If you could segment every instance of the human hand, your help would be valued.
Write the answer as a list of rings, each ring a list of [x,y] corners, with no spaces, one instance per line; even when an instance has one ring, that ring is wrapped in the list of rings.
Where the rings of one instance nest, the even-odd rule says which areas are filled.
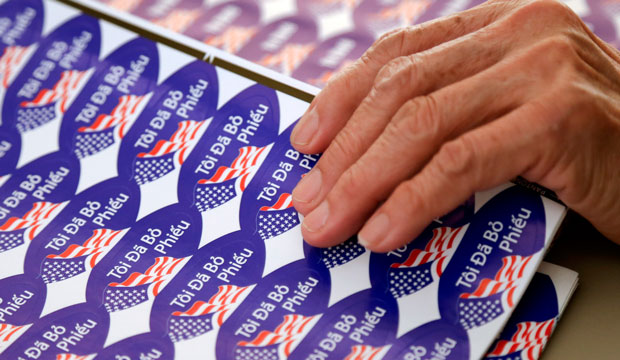
[[[292,133],[291,140],[296,149],[305,153],[325,152],[314,169],[300,181],[293,194],[295,208],[305,216],[301,230],[306,241],[315,246],[333,246],[358,233],[359,242],[370,250],[385,252],[409,242],[434,219],[446,213],[468,198],[473,192],[499,185],[519,175],[554,191],[565,204],[586,218],[607,237],[620,243],[620,53],[596,37],[568,7],[554,0],[503,1],[496,0],[448,17],[392,32],[379,39],[358,61],[332,80],[314,100]]]

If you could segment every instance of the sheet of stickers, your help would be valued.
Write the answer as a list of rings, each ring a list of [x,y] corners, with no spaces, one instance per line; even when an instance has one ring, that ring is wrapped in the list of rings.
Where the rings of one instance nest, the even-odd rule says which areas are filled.
[[[482,0],[247,0],[97,0],[121,11],[128,12],[164,27],[235,54],[318,87],[323,87],[333,74],[345,67],[360,56],[381,34],[396,28],[420,23],[467,9],[480,4]],[[570,6],[593,30],[601,38],[617,47],[620,45],[620,0],[562,0]],[[263,46],[265,39],[270,40]]]
[[[84,14],[52,0],[7,0],[0,5],[0,316],[0,359],[477,359],[489,352],[492,357],[539,354],[576,282],[575,274],[565,269],[543,270],[547,291],[535,290],[535,302],[552,304],[514,321],[509,319],[534,275],[565,213],[565,207],[510,183],[475,195],[452,212],[434,221],[421,235],[406,246],[386,254],[371,254],[353,239],[330,249],[311,248],[301,239],[300,217],[291,205],[291,191],[300,178],[311,169],[320,156],[298,154],[289,143],[291,128],[309,104],[296,98]]]

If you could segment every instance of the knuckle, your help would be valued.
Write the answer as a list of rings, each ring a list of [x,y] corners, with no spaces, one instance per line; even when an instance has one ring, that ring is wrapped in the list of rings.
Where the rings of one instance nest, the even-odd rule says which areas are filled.
[[[440,176],[449,179],[454,179],[462,176],[470,172],[475,165],[476,155],[475,151],[476,147],[470,137],[464,136],[446,143],[440,148],[435,160],[436,169]]]
[[[381,63],[385,62],[401,53],[401,51],[405,43],[408,32],[408,28],[400,28],[388,32],[384,34],[377,40],[371,46],[364,54],[362,57],[368,61]]]
[[[417,63],[415,60],[415,56],[401,56],[391,60],[380,69],[375,79],[373,86],[373,91],[380,93],[391,90],[399,90],[407,86],[413,81],[413,77],[416,75]]]
[[[342,175],[338,181],[336,188],[336,192],[343,195],[346,199],[359,198],[361,193],[368,187],[367,183],[369,178],[366,173],[363,166],[360,166],[356,163],[347,169]]]
[[[435,99],[434,95],[430,95],[417,97],[405,103],[397,115],[395,121],[391,122],[389,126],[391,131],[396,136],[406,136],[413,140],[424,139],[432,141],[438,140],[441,136],[441,124],[439,108]]]
[[[522,2],[513,14],[513,16],[520,20],[527,22],[531,21],[533,19],[542,19],[546,18],[552,21],[565,20],[574,19],[575,15],[569,7],[557,0],[531,0],[533,1]]]
[[[347,126],[345,126],[334,139],[327,150],[329,156],[322,156],[331,163],[327,164],[328,168],[332,167],[336,163],[348,163],[357,158],[357,155],[362,145],[359,136]]]
[[[424,210],[428,208],[424,202],[424,198],[418,195],[419,194],[424,193],[423,183],[417,182],[417,183],[413,180],[408,180],[398,185],[394,191],[392,198],[396,200],[398,207],[410,209],[419,209]]]

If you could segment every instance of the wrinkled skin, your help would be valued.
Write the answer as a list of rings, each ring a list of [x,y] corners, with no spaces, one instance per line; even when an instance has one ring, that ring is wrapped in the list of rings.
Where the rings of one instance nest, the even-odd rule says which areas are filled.
[[[552,0],[507,1],[496,0],[448,17],[389,33],[382,37],[355,63],[333,79],[314,100],[292,133],[291,140],[296,149],[305,153],[325,152],[317,165],[298,185],[293,193],[295,207],[305,216],[302,229],[305,240],[314,246],[332,246],[357,233],[361,244],[373,251],[385,252],[409,242],[434,219],[450,211],[474,192],[502,184],[519,175],[554,191],[565,204],[586,218],[609,239],[620,242],[620,53],[596,37],[567,6]]]

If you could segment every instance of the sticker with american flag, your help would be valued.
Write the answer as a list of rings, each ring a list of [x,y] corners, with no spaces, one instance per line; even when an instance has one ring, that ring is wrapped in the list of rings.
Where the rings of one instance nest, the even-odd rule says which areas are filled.
[[[261,28],[254,36],[250,42],[239,50],[238,55],[284,74],[289,75],[309,56],[316,47],[317,33],[317,26],[312,19],[297,15],[278,20]]]
[[[354,17],[356,24],[371,31],[377,37],[390,30],[415,24],[418,18],[420,18],[433,3],[433,0],[399,0],[386,2],[378,0],[364,1],[354,12]]]
[[[309,12],[316,15],[326,14],[340,11],[345,10],[352,11],[359,5],[364,1],[360,0],[298,0],[297,2],[299,7],[298,12],[301,13]]]
[[[79,355],[68,353],[62,353],[64,354],[60,354],[56,355],[56,360],[92,360],[96,358],[97,354]]]
[[[11,84],[23,66],[29,59],[35,48],[34,44],[29,46],[11,46],[3,48],[0,58],[0,93],[3,93]]]
[[[25,244],[29,244],[62,210],[67,203],[35,202],[30,210],[21,217],[12,217],[0,225],[0,253],[7,252],[12,249],[19,247]]]
[[[533,263],[532,256],[523,257],[518,255],[513,256],[507,256],[502,259],[502,266],[493,278],[484,278],[473,292],[467,293],[462,293],[459,298],[458,306],[459,322],[465,329],[469,329],[483,325],[493,320],[508,310],[514,307],[516,302],[515,292],[524,282],[520,281],[528,272],[528,264]]]
[[[144,1],[142,0],[103,0],[106,4],[107,5],[112,8],[123,12],[132,12]]]
[[[298,345],[310,331],[321,317],[317,315],[311,316],[305,316],[298,314],[289,314],[284,316],[282,322],[273,330],[263,330],[253,339],[249,341],[239,341],[234,351],[234,360],[283,360],[288,358]]]
[[[189,258],[157,257],[152,265],[143,272],[134,272],[122,282],[110,282],[104,293],[104,307],[110,313],[127,309],[137,305],[143,302],[151,300],[156,297],[159,293],[174,277],[187,261]]]
[[[540,358],[541,353],[558,323],[563,311],[577,284],[577,273],[559,266],[543,262],[538,269],[521,300],[498,338],[486,353],[485,359],[492,360],[504,360],[520,358],[526,360],[536,360]]]
[[[41,277],[45,284],[50,284],[66,280],[83,273],[92,270],[97,264],[120,240],[126,232],[126,230],[96,229],[88,239],[81,245],[74,244],[70,245],[61,254],[51,254],[47,255],[41,266]]]
[[[175,343],[184,341],[204,334],[214,329],[221,327],[224,322],[247,296],[252,291],[250,286],[241,287],[233,285],[219,285],[218,292],[207,301],[196,300],[186,311],[176,311],[172,313],[168,325],[168,337]]]
[[[258,30],[258,28],[253,26],[252,27],[230,26],[220,34],[216,35],[209,35],[203,39],[205,44],[212,46],[217,47],[229,53],[235,54],[254,37]]]
[[[195,207],[201,212],[205,212],[218,207],[229,201],[233,198],[243,193],[269,151],[267,146],[263,147],[249,146],[239,148],[239,155],[228,165],[220,166],[210,178],[202,179],[198,180],[195,192]]]
[[[80,160],[102,151],[123,138],[131,127],[148,101],[150,95],[123,95],[118,99],[118,103],[109,114],[99,114],[91,125],[80,127],[74,141],[74,153]]]
[[[0,105],[6,90],[11,84],[22,68],[28,61],[33,52],[36,48],[36,42],[40,41],[44,13],[41,0],[24,0],[22,1],[9,1],[5,2],[0,5],[0,14],[2,14],[2,28],[0,28]]]
[[[385,346],[375,347],[367,345],[355,345],[351,348],[351,352],[343,360],[381,360],[385,355],[389,349],[389,346]]]
[[[522,322],[517,324],[517,330],[510,340],[501,340],[497,342],[490,352],[485,357],[504,360],[519,358],[525,360],[535,360],[539,358],[546,343],[551,334],[556,323],[556,319],[552,318],[545,321],[538,322],[532,321]]]
[[[258,3],[245,1],[233,0],[229,0],[209,8],[208,11],[203,11],[202,15],[190,26],[184,31],[184,34],[212,46],[220,48],[230,53],[235,53],[245,45],[257,32],[260,26],[259,22],[261,13]]]
[[[464,227],[455,228],[445,227],[439,227],[432,230],[432,236],[423,249],[412,249],[405,261],[392,263],[390,266],[389,276],[389,292],[397,299],[412,294],[423,289],[440,278],[448,263],[464,234]]]
[[[16,359],[30,355],[41,358],[50,359],[57,359],[61,355],[71,354],[78,355],[96,354],[102,348],[108,326],[107,316],[95,306],[85,303],[76,305],[69,306],[39,319],[30,326],[25,334],[14,341],[2,354],[2,358]],[[41,348],[41,344],[47,344],[47,337],[52,337],[51,333],[59,336],[53,346]]]
[[[182,33],[192,25],[192,24],[207,10],[199,7],[197,8],[187,9],[181,8],[177,8],[173,10],[163,17],[159,19],[152,20],[153,23],[175,32]]]
[[[16,340],[26,332],[31,325],[13,325],[6,323],[0,323],[0,355]]]
[[[47,288],[46,302],[42,311],[42,316],[64,307],[86,301],[86,289],[92,271],[95,267],[112,249],[123,237],[127,233],[127,229],[120,230],[102,229],[96,229],[88,239],[81,245],[71,244],[63,251],[57,254],[47,254],[41,265],[40,276]]]
[[[292,77],[308,82],[320,88],[324,87],[331,78],[336,74],[341,72],[356,61],[375,40],[372,36],[361,31],[356,31],[343,34],[330,38],[320,43],[317,47],[302,63],[293,73]]]
[[[181,167],[204,133],[208,125],[208,120],[200,121],[188,120],[177,123],[177,130],[166,140],[159,140],[150,151],[139,153],[134,163],[134,171],[133,178],[138,185],[144,185],[154,181]]]
[[[397,323],[398,311],[394,300],[389,298],[383,298],[380,293],[369,290],[365,290],[349,297],[331,306],[322,314],[321,318],[301,343],[291,358],[296,359],[306,358],[307,354],[315,354],[326,360],[357,359],[367,359],[380,360],[389,349],[389,345],[395,338]],[[325,339],[334,339],[333,334],[343,334],[342,338],[326,347]]]
[[[17,164],[18,168],[43,155],[59,150],[59,135],[63,117],[94,72],[93,69],[98,62],[100,42],[100,28],[97,20],[87,16],[78,16],[61,25],[41,41],[31,57],[6,92],[2,119],[11,119],[12,125],[19,132],[21,139],[21,150]]]
[[[303,259],[284,267],[268,275],[258,282],[250,294],[221,326],[217,339],[216,358],[237,359],[287,359],[319,320],[321,314],[326,311],[329,288],[329,279],[309,267]],[[264,316],[253,316],[267,309],[271,309]],[[281,297],[280,302],[275,299]]]
[[[190,257],[176,258],[169,256],[155,257],[153,264],[142,272],[134,271],[121,282],[110,282],[104,290],[103,297],[103,306],[110,315],[110,329],[105,344],[106,346],[137,334],[150,331],[150,315],[154,300],[188,262]]]

